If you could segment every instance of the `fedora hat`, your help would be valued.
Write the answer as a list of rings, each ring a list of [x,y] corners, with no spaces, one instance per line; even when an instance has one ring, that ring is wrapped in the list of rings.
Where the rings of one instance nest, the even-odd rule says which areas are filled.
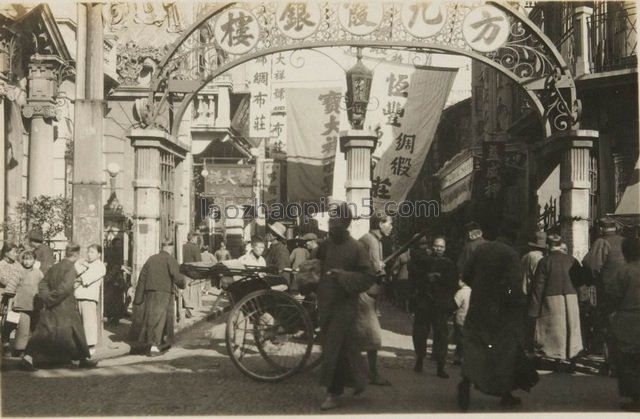
[[[269,229],[274,233],[281,238],[286,239],[286,232],[287,228],[281,223],[277,221],[272,224],[268,225]]]
[[[562,243],[562,238],[560,235],[556,234],[552,234],[547,237],[547,240],[549,244],[549,246],[554,247],[560,246]]]
[[[528,244],[529,246],[544,249],[546,249],[547,245],[547,236],[545,232],[539,231],[535,233],[534,237],[532,237],[533,241],[529,241]]]
[[[28,235],[28,239],[36,242],[43,243],[44,241],[43,235],[41,231],[37,230],[31,230]]]

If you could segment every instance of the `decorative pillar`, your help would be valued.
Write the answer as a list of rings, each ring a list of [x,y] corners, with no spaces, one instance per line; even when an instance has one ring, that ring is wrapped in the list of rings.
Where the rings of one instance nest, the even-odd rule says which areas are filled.
[[[230,96],[229,91],[231,87],[231,81],[222,83],[217,86],[218,92],[217,99],[217,103],[214,109],[217,108],[217,116],[215,120],[215,128],[229,128],[231,125],[230,100]]]
[[[365,130],[349,130],[340,132],[340,151],[344,153],[346,158],[347,172],[347,179],[345,184],[346,190],[346,199],[348,204],[357,210],[357,218],[354,219],[351,225],[351,236],[357,239],[369,231],[369,218],[372,207],[371,194],[371,155],[376,146],[378,138],[374,132]]]
[[[571,254],[580,261],[588,251],[589,245],[589,219],[595,215],[590,213],[590,150],[598,136],[598,132],[590,130],[573,130],[559,133],[550,138],[550,142],[557,144],[561,156],[560,167],[560,212],[561,234],[568,247]]]
[[[173,153],[180,159],[184,159],[187,152],[186,146],[178,143],[167,133],[159,129],[145,128],[147,129],[132,129],[128,136],[131,140],[134,148],[135,158],[134,178],[133,182],[134,196],[133,232],[134,236],[133,261],[132,260],[133,272],[132,278],[134,283],[137,279],[139,271],[150,256],[159,252],[161,239],[160,222],[161,152]]]
[[[574,73],[576,77],[591,73],[589,56],[590,50],[589,27],[588,21],[593,14],[593,10],[591,7],[583,6],[579,6],[575,8],[573,19],[575,51],[574,56],[575,61],[574,66]]]
[[[57,70],[62,63],[58,57],[50,56],[42,56],[35,54],[29,65],[28,85],[28,102],[22,108],[23,117],[31,119],[29,137],[28,198],[32,199],[41,195],[51,195],[53,190],[54,168],[54,134],[53,119],[57,120],[55,101],[58,92],[57,77]]]

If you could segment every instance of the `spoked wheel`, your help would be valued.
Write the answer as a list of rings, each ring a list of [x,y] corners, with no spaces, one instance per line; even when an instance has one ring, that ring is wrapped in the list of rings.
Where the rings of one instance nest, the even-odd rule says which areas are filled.
[[[282,380],[298,372],[305,364],[311,353],[313,344],[313,327],[305,310],[296,300],[287,294],[272,290],[260,290],[247,295],[232,308],[227,321],[226,332],[226,346],[232,361],[246,376],[258,381],[273,382]]]

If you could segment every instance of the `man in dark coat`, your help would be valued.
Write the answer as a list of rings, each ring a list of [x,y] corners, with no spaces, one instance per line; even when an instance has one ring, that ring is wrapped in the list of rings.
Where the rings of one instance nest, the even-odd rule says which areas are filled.
[[[30,245],[33,249],[36,256],[36,260],[40,262],[40,269],[45,276],[47,272],[52,266],[55,262],[55,258],[53,250],[49,246],[44,243],[44,239],[42,233],[38,230],[32,230],[29,234],[28,238]]]
[[[463,273],[468,262],[471,258],[475,250],[481,245],[487,242],[483,237],[483,233],[481,227],[478,223],[471,221],[464,226],[467,233],[468,242],[463,247],[456,264],[459,273]]]
[[[192,279],[187,277],[186,281],[187,281],[185,290],[182,293],[183,303],[185,310],[185,317],[188,318],[192,317],[191,310],[194,310],[201,306],[201,291],[202,286],[201,282]],[[190,263],[203,261],[198,243],[198,234],[194,232],[188,232],[187,241],[183,246],[182,251],[183,263]]]
[[[276,221],[272,224],[268,225],[267,240],[271,243],[265,254],[264,258],[267,266],[270,267],[277,267],[278,273],[283,274],[284,269],[290,267],[290,253],[286,245],[286,227],[281,223]],[[289,288],[293,291],[296,286],[289,278],[288,283]]]
[[[426,356],[427,340],[431,329],[433,329],[433,357],[437,362],[437,376],[443,378],[450,378],[445,368],[448,344],[448,320],[455,309],[454,295],[458,287],[458,274],[455,264],[448,258],[443,255],[446,249],[446,240],[442,237],[436,237],[433,242],[433,255],[429,256],[426,252],[417,254],[415,264],[412,269],[410,279],[414,293],[414,321],[412,337],[416,356],[415,372],[422,372],[424,356]]]
[[[80,257],[80,246],[75,244],[68,244],[65,251],[65,259],[50,268],[38,287],[38,297],[43,305],[39,315],[39,320],[33,334],[28,343],[22,361],[23,368],[29,370],[35,370],[34,359],[42,355],[49,357],[58,361],[80,360],[80,367],[89,368],[97,366],[97,361],[91,359],[84,332],[83,324],[78,309],[74,291],[77,274],[74,264]]]
[[[519,255],[513,246],[517,236],[517,226],[514,221],[506,220],[501,228],[500,237],[494,241],[480,245],[474,252],[463,274],[464,282],[470,285],[473,291],[463,331],[464,352],[462,366],[463,381],[458,385],[458,400],[461,410],[467,410],[469,403],[470,383],[474,383],[476,387],[485,393],[502,397],[501,402],[504,406],[518,405],[522,401],[511,394],[521,383],[517,373],[524,357],[524,341],[526,298],[522,290],[523,272]]]
[[[136,335],[138,342],[148,349],[148,356],[156,356],[171,346],[174,333],[174,285],[180,288],[185,288],[185,278],[179,271],[179,264],[172,255],[173,242],[165,241],[162,245],[162,250],[157,254],[150,257],[142,268],[136,289],[134,301],[134,306],[139,306],[140,316],[132,324],[132,334]]]
[[[363,246],[349,235],[348,228],[351,222],[351,215],[347,205],[340,205],[331,216],[329,223],[329,238],[320,245],[318,257],[322,262],[322,273],[317,289],[318,312],[323,354],[321,372],[321,385],[327,388],[328,394],[327,399],[321,404],[321,409],[325,410],[337,407],[337,399],[343,392],[345,386],[355,387],[355,393],[361,393],[366,388],[368,375],[366,362],[361,352],[361,343],[356,332],[356,320],[359,294],[367,290],[375,281],[374,272],[368,255]]]

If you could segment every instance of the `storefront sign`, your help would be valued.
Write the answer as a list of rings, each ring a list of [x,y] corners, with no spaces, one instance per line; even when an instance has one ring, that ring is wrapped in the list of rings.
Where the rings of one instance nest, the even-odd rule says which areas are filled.
[[[250,78],[250,91],[251,95],[250,108],[250,121],[249,132],[251,137],[256,137],[265,138],[270,137],[271,123],[271,114],[272,106],[271,102],[272,76],[272,56],[263,56],[256,59],[253,63],[253,71]]]
[[[251,11],[245,9],[235,8],[231,8],[222,12],[217,19],[214,25],[214,35],[220,47],[225,51],[231,54],[238,55],[244,54],[252,50],[256,45],[260,36],[260,27],[256,17]]]
[[[503,183],[502,181],[503,169],[505,158],[505,143],[501,142],[487,142],[489,141],[483,143],[483,159],[484,189],[484,195],[488,198],[498,200],[502,195]]]
[[[265,160],[263,163],[263,168],[262,191],[263,203],[269,206],[281,202],[281,164],[272,160]]]
[[[481,6],[469,12],[463,23],[462,30],[463,38],[468,45],[475,50],[481,52],[489,52],[494,51],[501,47],[507,40],[510,34],[510,24],[509,20],[505,14],[494,6]]]
[[[443,176],[441,183],[441,189],[445,190],[444,189],[450,186],[459,181],[473,172],[474,168],[474,161],[473,156],[471,156],[467,159],[451,172]]]
[[[423,38],[434,36],[442,30],[447,21],[447,10],[443,2],[438,1],[434,2],[408,2],[404,4],[401,14],[401,20],[403,25],[407,32],[416,37]]]
[[[279,3],[276,12],[276,23],[281,32],[287,36],[294,39],[302,39],[310,36],[317,30],[320,24],[322,16],[319,5],[312,2],[297,2],[293,3]]]
[[[471,199],[471,195],[473,182],[473,177],[471,173],[469,174],[448,187],[441,190],[440,195],[441,200],[440,205],[441,212],[451,212],[462,203]]]
[[[251,198],[253,195],[253,187],[254,167],[247,165],[233,165],[207,164],[205,167],[209,174],[205,179],[205,188],[204,190],[205,196],[209,196],[231,198]]]
[[[363,36],[371,33],[378,28],[382,21],[383,17],[383,5],[380,3],[367,3],[363,1],[361,2],[349,2],[340,5],[338,12],[338,17],[341,24],[345,30],[354,35]]]

